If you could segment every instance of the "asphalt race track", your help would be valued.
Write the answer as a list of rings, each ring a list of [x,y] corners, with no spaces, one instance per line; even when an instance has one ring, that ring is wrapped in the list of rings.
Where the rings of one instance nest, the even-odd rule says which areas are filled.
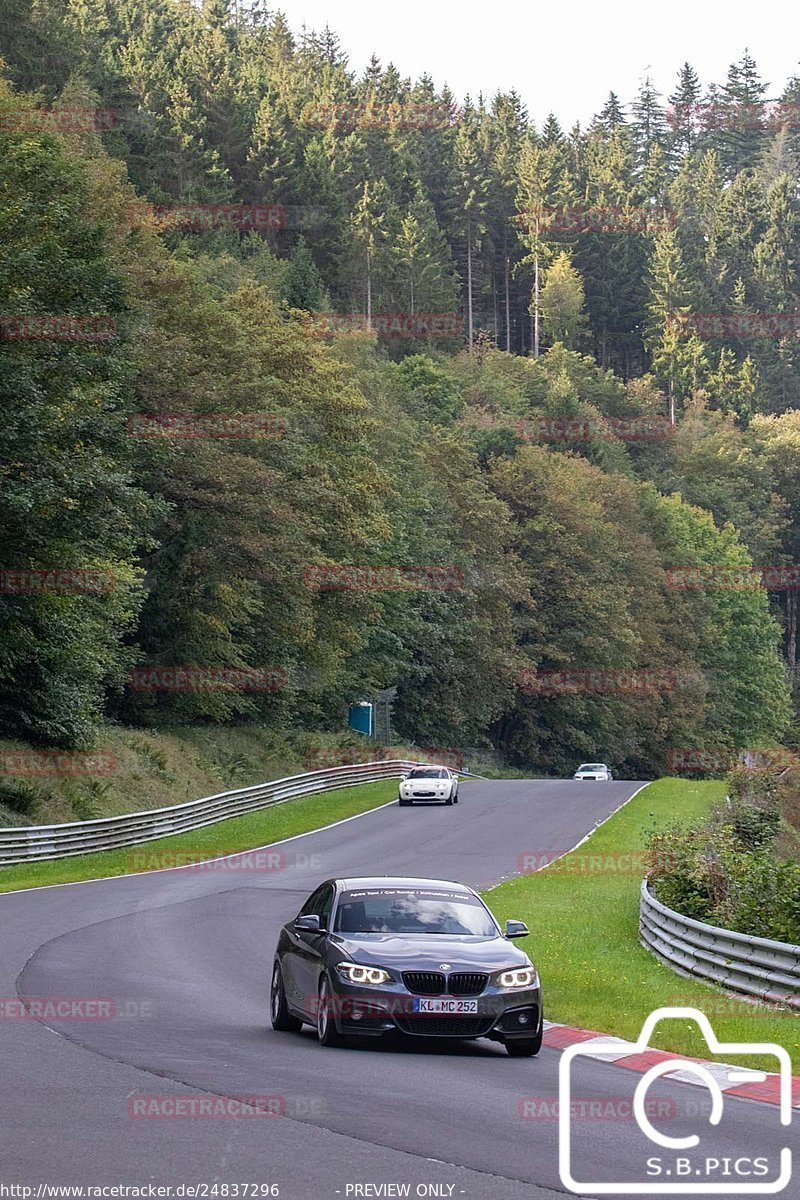
[[[241,855],[207,866],[0,895],[0,996],[113,998],[114,1016],[104,1020],[1,1020],[0,1028],[0,1179],[23,1184],[275,1184],[284,1200],[411,1195],[519,1200],[565,1195],[558,1173],[558,1126],[553,1118],[524,1119],[526,1098],[556,1103],[559,1053],[546,1047],[537,1059],[511,1060],[500,1045],[488,1042],[322,1049],[311,1032],[276,1035],[268,1024],[268,987],[277,932],[320,879],[335,875],[404,874],[457,879],[482,888],[517,872],[521,855],[567,851],[637,790],[639,784],[511,780],[463,783],[458,807],[386,807],[282,844],[270,855]],[[720,1127],[705,1127],[706,1092],[663,1079],[652,1088],[669,1112],[670,1136],[701,1132],[710,1155],[774,1155],[795,1134],[779,1127],[776,1107],[728,1097]],[[576,1123],[576,1170],[595,1180],[633,1180],[652,1147],[631,1121],[590,1120]],[[263,1096],[261,1117],[139,1116],[143,1097],[226,1097]],[[608,1063],[577,1062],[573,1096],[601,1100],[630,1096],[638,1076]],[[524,947],[536,958],[536,929]],[[780,1194],[798,1200],[800,1182]]]

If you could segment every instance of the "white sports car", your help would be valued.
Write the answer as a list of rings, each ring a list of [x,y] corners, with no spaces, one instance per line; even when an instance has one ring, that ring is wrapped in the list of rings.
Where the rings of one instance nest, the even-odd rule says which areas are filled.
[[[417,800],[434,800],[443,801],[447,806],[458,802],[458,774],[443,766],[417,766],[402,777],[399,789],[399,806],[410,806]]]
[[[605,764],[601,763],[591,763],[587,764],[582,764],[575,773],[573,777],[574,780],[611,781],[613,778],[610,768]]]

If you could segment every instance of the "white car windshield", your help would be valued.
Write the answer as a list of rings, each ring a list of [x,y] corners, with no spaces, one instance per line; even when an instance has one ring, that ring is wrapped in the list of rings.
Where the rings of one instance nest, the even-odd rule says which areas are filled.
[[[446,779],[449,777],[448,773],[445,769],[429,768],[421,768],[410,771],[407,777],[409,779]]]
[[[603,764],[584,764],[578,768],[580,772],[589,772],[606,771],[607,767]]]

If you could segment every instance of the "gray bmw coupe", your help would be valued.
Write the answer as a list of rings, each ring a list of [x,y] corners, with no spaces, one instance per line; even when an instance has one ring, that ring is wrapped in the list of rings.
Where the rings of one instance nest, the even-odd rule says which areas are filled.
[[[542,1044],[542,1007],[540,981],[534,963],[511,939],[529,936],[523,922],[507,921],[503,931],[481,898],[468,886],[446,881],[397,877],[330,879],[316,888],[295,918],[281,929],[273,967],[271,994],[271,1024],[278,1031],[299,1031],[305,1023],[314,1027],[324,1046],[341,1045],[347,1036],[376,1037],[395,1031],[413,1037],[489,1038],[504,1044],[510,1056],[536,1056]]]

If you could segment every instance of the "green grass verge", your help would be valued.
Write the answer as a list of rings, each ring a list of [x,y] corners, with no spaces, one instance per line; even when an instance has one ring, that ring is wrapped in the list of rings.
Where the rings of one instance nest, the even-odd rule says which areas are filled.
[[[800,1075],[800,1022],[796,1014],[731,998],[719,989],[683,977],[666,966],[638,943],[638,912],[642,873],[636,868],[649,831],[677,821],[688,825],[702,818],[713,801],[725,794],[724,782],[665,779],[649,785],[591,836],[588,842],[558,863],[532,875],[516,877],[485,894],[499,919],[516,918],[528,922],[532,937],[523,944],[537,963],[543,982],[547,1018],[635,1041],[648,1014],[660,1006],[688,1005],[706,1013],[719,1039],[732,1042],[776,1042],[790,1051],[794,1072]],[[662,1022],[652,1040],[658,1048],[699,1057],[710,1057],[693,1022]],[[749,1058],[750,1065],[774,1071],[774,1062],[765,1067],[763,1059]],[[634,856],[630,866],[625,865],[624,855]]]
[[[193,832],[155,840],[140,847],[94,853],[68,859],[0,868],[0,892],[126,874],[143,868],[140,864],[169,866],[223,855],[266,845],[297,834],[307,832],[341,819],[366,811],[390,800],[397,794],[397,780],[386,780],[380,782],[339,789],[292,800],[246,815],[229,819]]]

